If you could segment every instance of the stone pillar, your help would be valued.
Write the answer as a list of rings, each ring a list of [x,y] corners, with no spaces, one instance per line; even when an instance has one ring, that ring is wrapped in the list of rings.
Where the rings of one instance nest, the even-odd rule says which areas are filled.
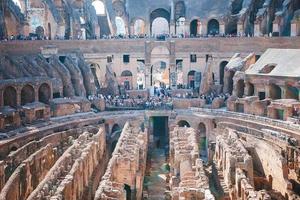
[[[146,41],[145,44],[145,88],[149,88],[151,85],[151,43],[150,41]]]
[[[176,34],[175,27],[175,23],[176,22],[172,21],[170,23],[170,35],[175,35]]]
[[[175,48],[175,41],[170,41],[170,56],[169,61],[170,65],[169,67],[170,71],[168,72],[170,72],[169,76],[170,84],[170,88],[172,89],[176,89],[177,83],[176,65]]]
[[[207,30],[208,32],[207,27],[207,21],[202,21],[201,24],[201,30],[200,34],[203,35],[207,35]]]
[[[292,20],[291,23],[291,35],[292,37],[299,36],[300,36],[300,19],[298,20]]]
[[[225,35],[225,23],[224,22],[220,22],[219,33],[221,35]]]
[[[129,35],[134,35],[135,34],[134,29],[134,25],[132,23],[130,26],[130,30]]]
[[[258,37],[262,36],[262,34],[260,28],[260,21],[255,21],[254,28],[254,37]]]
[[[16,92],[17,98],[17,102],[16,100],[17,106],[21,106],[21,89],[23,88],[18,87],[17,90],[17,94]]]
[[[245,34],[244,25],[242,22],[238,22],[237,27],[237,33],[241,35],[242,36]]]
[[[200,34],[198,35],[203,34],[202,31],[203,28],[201,23],[200,20],[197,20],[197,34]],[[190,28],[189,29],[190,31]]]
[[[56,34],[60,39],[63,39],[65,35],[65,24],[59,24],[58,27]],[[100,33],[100,30],[99,31]],[[55,39],[55,36],[54,37]]]
[[[34,90],[35,96],[34,101],[38,102],[39,100],[39,86],[37,85],[34,86]],[[51,91],[51,93],[52,93],[52,92]]]
[[[184,31],[185,35],[185,36],[189,36],[190,34],[190,22],[189,21],[185,21],[185,33]],[[197,29],[197,31],[198,31],[198,30]]]

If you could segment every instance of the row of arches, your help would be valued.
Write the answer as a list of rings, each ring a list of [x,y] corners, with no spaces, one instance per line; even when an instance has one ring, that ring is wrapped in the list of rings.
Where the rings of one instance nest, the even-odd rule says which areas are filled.
[[[18,93],[16,88],[12,86],[8,86],[4,89],[3,94],[4,106],[17,107],[18,105],[17,98],[18,100]],[[20,93],[21,105],[25,105],[25,104],[34,102],[36,97],[36,93],[35,89],[32,85],[28,84],[22,88]],[[48,104],[50,99],[51,99],[51,90],[50,86],[46,83],[44,83],[39,86],[37,93],[38,101],[43,103]]]
[[[285,94],[283,97],[283,91],[281,87],[275,84],[270,84],[268,87],[269,92],[268,97],[274,100],[285,98],[286,99],[292,99],[299,100],[299,89],[290,85],[285,86]],[[241,98],[245,95],[247,96],[251,96],[255,95],[255,89],[253,84],[249,82],[245,83],[243,79],[239,79],[241,80],[237,80],[235,88],[235,92],[237,97]],[[266,91],[258,91],[258,94],[257,94],[260,100],[264,100],[266,97]],[[246,89],[247,87],[247,91]]]
[[[164,88],[169,86],[170,84],[170,78],[169,69],[165,68],[158,68],[158,71],[155,65],[154,64],[151,68],[150,81],[151,86],[162,87]],[[187,87],[193,89],[197,87],[199,87],[201,80],[201,73],[194,70],[192,70],[188,72],[187,77]],[[123,85],[126,90],[129,90],[133,88],[133,81],[134,81],[132,72],[128,70],[126,70],[121,73],[120,82],[120,84]],[[137,89],[144,89],[145,85],[145,74],[143,73],[138,72],[136,77],[136,81]],[[182,76],[182,72],[179,71],[177,74],[177,80],[176,84],[179,86],[184,84]],[[200,73],[200,81],[199,78],[196,78],[196,73]]]

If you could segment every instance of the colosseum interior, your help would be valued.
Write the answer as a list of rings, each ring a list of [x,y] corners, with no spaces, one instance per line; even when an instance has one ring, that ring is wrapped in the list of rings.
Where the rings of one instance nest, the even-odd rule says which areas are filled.
[[[0,0],[0,200],[233,200],[300,200],[300,0]]]

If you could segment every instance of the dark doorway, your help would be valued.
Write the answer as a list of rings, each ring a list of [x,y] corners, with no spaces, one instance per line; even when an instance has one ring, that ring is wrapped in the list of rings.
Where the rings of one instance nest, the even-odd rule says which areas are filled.
[[[259,100],[264,100],[266,95],[265,92],[261,92],[257,93],[259,94]]]
[[[131,189],[129,185],[125,184],[124,187],[125,192],[126,190],[126,200],[131,200]]]
[[[161,149],[165,149],[166,153],[168,150],[169,143],[168,128],[168,117],[152,117],[153,127],[153,133],[155,145],[155,147]]]
[[[197,36],[198,24],[198,20],[197,19],[193,20],[190,24],[190,34],[193,38],[193,36]]]

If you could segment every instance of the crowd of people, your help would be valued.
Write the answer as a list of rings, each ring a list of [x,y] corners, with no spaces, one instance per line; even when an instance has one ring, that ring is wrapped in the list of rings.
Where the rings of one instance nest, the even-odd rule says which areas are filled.
[[[212,92],[208,94],[203,95],[205,94],[200,95],[200,99],[204,99],[206,100],[206,104],[212,104],[213,100],[216,98],[220,98],[224,100],[225,102],[230,96],[230,94],[229,93],[223,94],[224,93],[218,94],[214,92]]]
[[[150,39],[165,40],[169,38],[200,38],[221,37],[252,37],[252,35],[248,35],[240,33],[236,33],[238,34],[204,34],[206,35],[199,34],[195,35],[183,34],[170,34],[150,35],[146,34],[132,35],[104,35],[100,37],[96,36],[89,38],[86,39],[88,40],[93,40],[104,39],[108,40],[121,39]],[[59,37],[57,34],[54,38],[50,38],[47,36],[42,36],[34,33],[30,33],[30,34],[31,35],[27,36],[21,34],[17,35],[11,35],[5,38],[1,38],[1,41],[25,40],[85,40],[82,35],[78,35],[78,36],[73,38],[72,36],[68,37]]]

